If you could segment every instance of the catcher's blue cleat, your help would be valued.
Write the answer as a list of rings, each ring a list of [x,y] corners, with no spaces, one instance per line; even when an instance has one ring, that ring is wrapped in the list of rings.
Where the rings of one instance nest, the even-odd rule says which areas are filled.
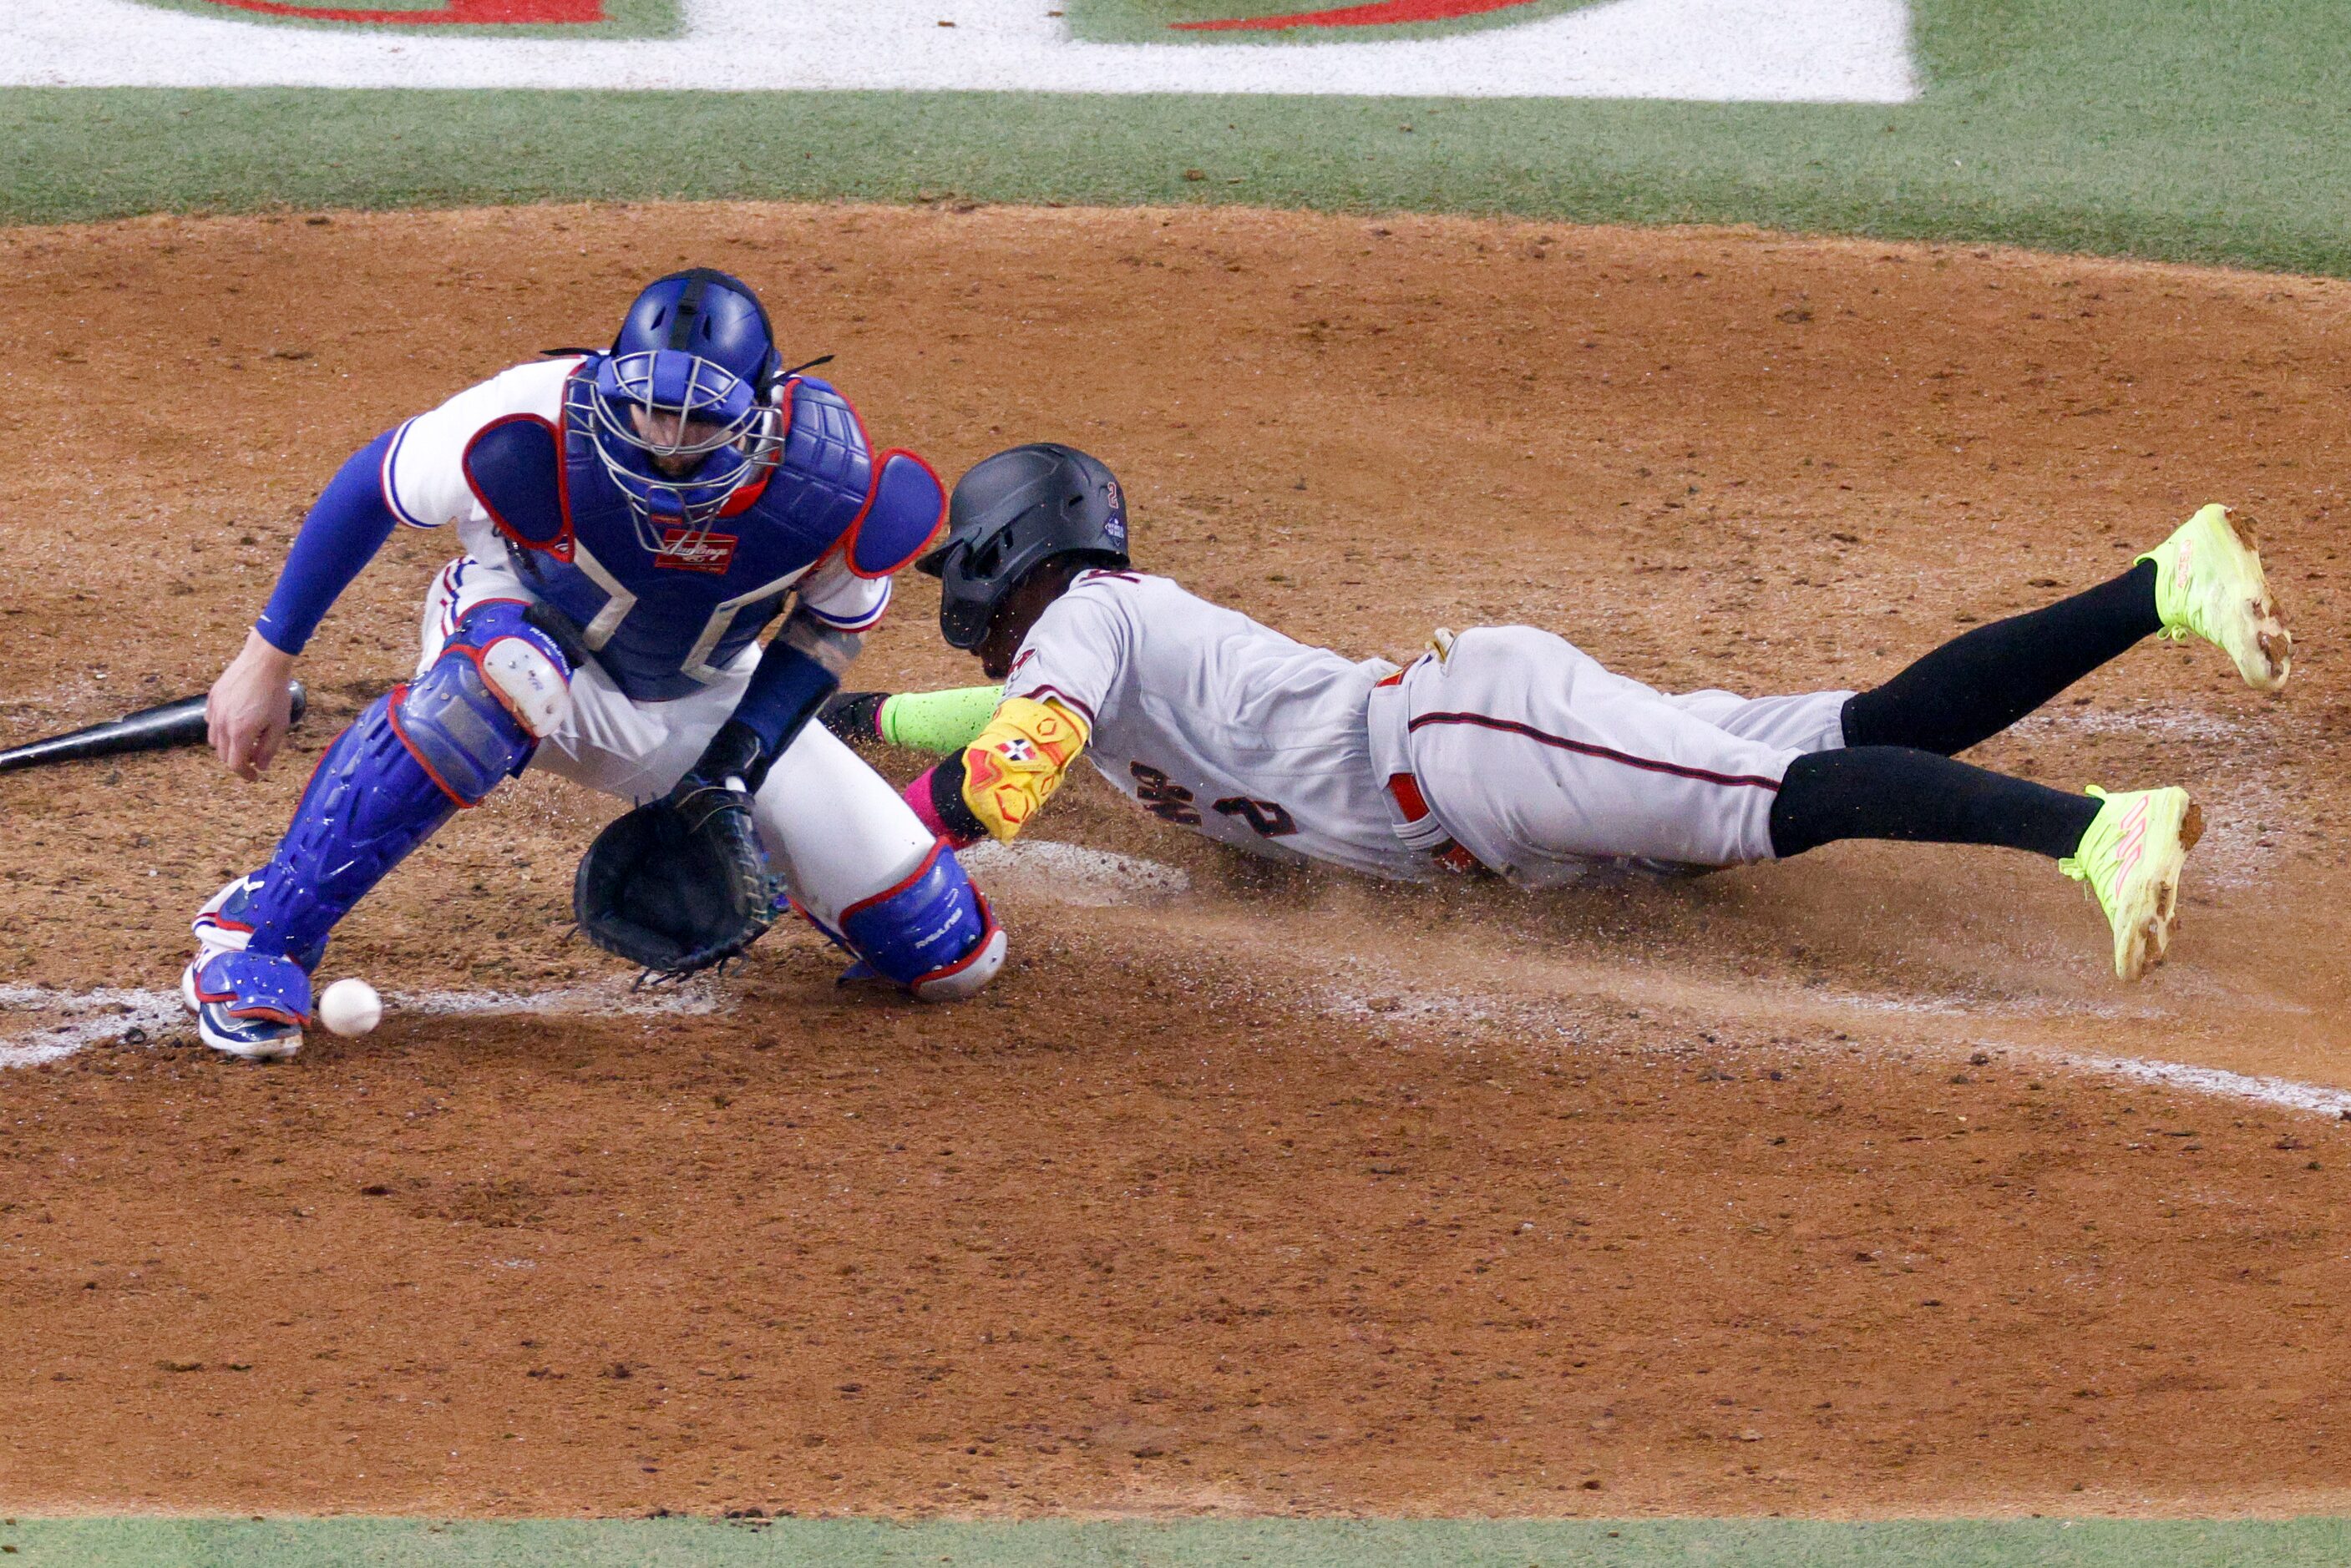
[[[206,902],[191,924],[198,943],[198,953],[189,967],[192,971],[216,952],[246,950],[254,929],[254,899],[263,889],[261,871],[230,880]],[[323,957],[327,942],[322,937],[292,955],[305,971],[315,971]]]
[[[183,995],[197,1015],[199,1033],[205,1045],[250,1061],[287,1059],[298,1054],[311,1009],[309,974],[290,959],[246,951],[218,951],[192,962],[183,976]]]

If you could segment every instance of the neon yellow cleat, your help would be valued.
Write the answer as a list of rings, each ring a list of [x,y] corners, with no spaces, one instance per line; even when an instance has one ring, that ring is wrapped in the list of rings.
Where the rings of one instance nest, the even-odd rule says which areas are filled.
[[[2291,639],[2268,587],[2252,527],[2220,504],[2203,506],[2162,545],[2136,559],[2154,562],[2158,568],[2156,600],[2165,636],[2178,640],[2195,633],[2228,652],[2247,682],[2257,690],[2273,691],[2283,686],[2291,668]]]
[[[2115,933],[2115,972],[2124,981],[2135,981],[2164,961],[2176,917],[2179,880],[2186,855],[2202,835],[2201,811],[2180,787],[2110,794],[2094,786],[2086,792],[2105,803],[2073,857],[2060,861],[2059,870],[2074,880],[2086,882]]]

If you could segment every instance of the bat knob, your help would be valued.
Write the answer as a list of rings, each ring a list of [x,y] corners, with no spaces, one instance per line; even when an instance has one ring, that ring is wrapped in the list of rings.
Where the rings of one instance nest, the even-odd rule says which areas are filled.
[[[299,722],[307,711],[307,691],[301,680],[289,681],[288,689],[290,702],[289,725]]]

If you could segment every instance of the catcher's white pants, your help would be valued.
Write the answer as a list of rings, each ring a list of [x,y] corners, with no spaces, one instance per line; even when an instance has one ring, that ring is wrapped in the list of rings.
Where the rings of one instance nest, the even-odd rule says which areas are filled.
[[[934,839],[894,789],[820,723],[810,722],[775,763],[754,801],[754,815],[764,846],[800,905],[831,925],[848,906],[896,885],[929,850]],[[571,674],[569,713],[554,732],[542,740],[530,764],[635,805],[665,793],[684,774],[738,703],[761,652],[756,645],[743,650],[719,681],[682,698],[663,701],[632,701],[591,661]],[[428,596],[422,618],[420,673],[435,659],[462,616],[482,599],[534,599],[509,566],[465,556],[442,570]]]
[[[1612,861],[1716,867],[1772,857],[1768,816],[1787,767],[1799,754],[1843,747],[1842,711],[1850,691],[1747,700],[1720,690],[1671,696],[1607,670],[1562,638],[1526,627],[1500,627],[1462,631],[1445,656],[1426,655],[1393,687],[1374,691],[1370,711],[1374,760],[1384,772],[1408,771],[1443,828],[1480,862],[1522,886],[1547,887],[1576,880]]]

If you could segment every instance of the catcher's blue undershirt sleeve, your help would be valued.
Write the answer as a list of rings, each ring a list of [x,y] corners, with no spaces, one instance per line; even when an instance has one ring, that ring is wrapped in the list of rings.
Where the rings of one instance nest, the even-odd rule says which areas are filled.
[[[254,627],[269,644],[288,654],[300,654],[327,611],[385,543],[397,521],[382,493],[381,465],[394,432],[388,431],[357,452],[337,472],[303,522],[266,607]]]

